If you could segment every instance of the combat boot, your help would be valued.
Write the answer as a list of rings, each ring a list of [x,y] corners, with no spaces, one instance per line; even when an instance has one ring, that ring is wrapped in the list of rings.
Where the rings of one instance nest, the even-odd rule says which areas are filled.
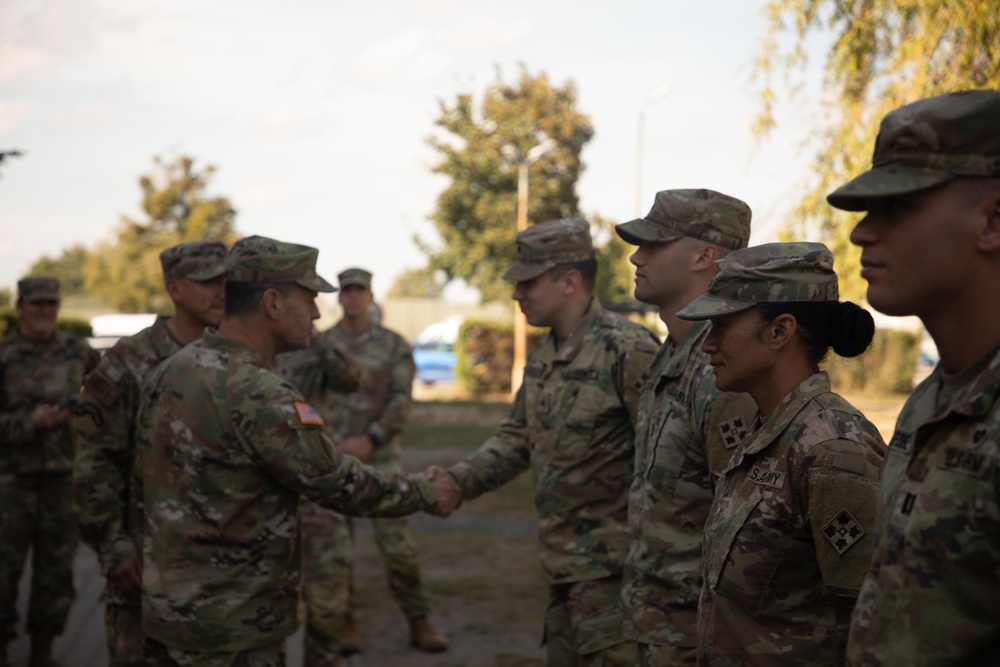
[[[28,663],[28,667],[62,667],[62,665],[53,658],[52,651],[53,635],[46,633],[33,635],[31,638],[31,650]]]
[[[440,652],[446,650],[448,646],[447,639],[433,628],[426,616],[409,619],[410,629],[410,642],[412,646],[426,652]]]
[[[361,652],[361,639],[353,614],[349,612],[344,618],[340,636],[340,652],[342,656],[347,656]]]

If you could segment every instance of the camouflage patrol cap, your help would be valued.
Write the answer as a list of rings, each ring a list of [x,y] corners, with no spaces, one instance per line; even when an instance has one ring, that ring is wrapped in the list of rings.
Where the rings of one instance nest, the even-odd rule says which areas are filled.
[[[185,278],[196,281],[206,281],[214,279],[224,274],[226,270],[225,262],[227,250],[226,245],[220,242],[200,241],[179,244],[160,252],[160,260],[164,279],[174,279]]]
[[[644,242],[668,242],[687,236],[703,240],[731,250],[746,248],[750,233],[751,211],[746,203],[733,197],[708,189],[676,189],[660,191],[656,195],[653,207],[645,217],[616,225],[616,231],[623,240],[632,245],[640,245]]]
[[[870,169],[828,195],[827,200],[834,207],[850,211],[867,211],[876,199],[927,190],[958,177],[1000,177],[1000,90],[974,90],[946,94],[921,100],[901,107],[887,114],[880,125]]]
[[[60,301],[60,283],[57,278],[49,276],[30,276],[19,280],[17,284],[18,294],[18,299],[31,303],[43,301]]]
[[[839,300],[838,280],[833,268],[833,255],[824,244],[810,242],[764,244],[735,251],[717,262],[719,270],[709,284],[706,294],[699,297],[676,314],[685,320],[702,320],[744,311],[760,303],[793,302],[835,302]]]
[[[372,273],[360,268],[355,267],[346,269],[338,275],[338,281],[341,288],[351,285],[360,285],[370,289],[371,287]]]
[[[226,281],[239,282],[291,282],[317,292],[334,292],[338,290],[316,273],[316,263],[319,253],[317,249],[308,246],[283,242],[259,236],[251,236],[239,240],[233,246],[226,260]]]
[[[594,259],[595,255],[588,222],[578,219],[561,219],[540,223],[516,234],[517,258],[503,276],[504,279],[514,281],[529,280],[536,277],[558,265]]]

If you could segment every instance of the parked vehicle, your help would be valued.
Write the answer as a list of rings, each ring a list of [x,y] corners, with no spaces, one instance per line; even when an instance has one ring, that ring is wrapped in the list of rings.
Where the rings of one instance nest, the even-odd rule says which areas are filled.
[[[428,385],[441,381],[448,382],[455,380],[456,357],[454,347],[462,321],[462,316],[451,316],[447,320],[429,325],[412,341],[414,362],[416,367],[416,380]]]

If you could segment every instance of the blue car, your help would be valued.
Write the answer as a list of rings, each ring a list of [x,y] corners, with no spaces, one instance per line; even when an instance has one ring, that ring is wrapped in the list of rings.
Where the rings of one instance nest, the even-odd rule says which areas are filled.
[[[438,382],[451,382],[455,380],[456,355],[454,351],[454,346],[462,320],[461,316],[453,316],[447,320],[429,325],[412,343],[413,349],[413,357],[416,368],[416,380],[428,385]]]

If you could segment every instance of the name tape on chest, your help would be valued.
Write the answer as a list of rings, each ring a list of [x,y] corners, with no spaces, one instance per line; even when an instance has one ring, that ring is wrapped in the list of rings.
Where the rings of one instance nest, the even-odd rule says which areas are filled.
[[[769,470],[758,466],[753,466],[747,475],[747,479],[758,484],[778,489],[783,488],[786,476],[786,472]]]
[[[843,509],[822,527],[822,533],[840,556],[844,553],[866,534],[861,525],[846,509]]]
[[[990,458],[986,453],[972,451],[957,447],[950,446],[945,448],[944,457],[940,459],[937,467],[950,471],[974,477],[982,477],[983,473],[992,469]]]
[[[301,402],[295,402],[294,407],[298,416],[299,420],[302,425],[309,425],[324,426],[325,424],[322,418],[314,408],[309,403]]]

